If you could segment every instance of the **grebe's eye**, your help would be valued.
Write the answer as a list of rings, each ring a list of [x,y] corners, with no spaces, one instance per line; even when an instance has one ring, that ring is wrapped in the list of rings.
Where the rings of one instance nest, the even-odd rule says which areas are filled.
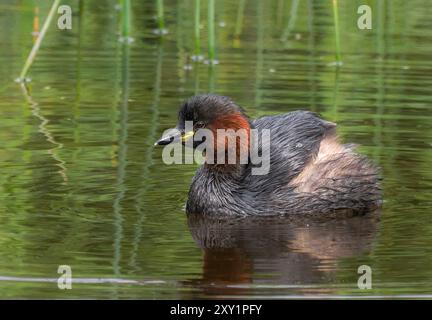
[[[204,127],[205,126],[204,122],[200,121],[196,122],[194,126],[196,128],[194,129],[199,129]]]

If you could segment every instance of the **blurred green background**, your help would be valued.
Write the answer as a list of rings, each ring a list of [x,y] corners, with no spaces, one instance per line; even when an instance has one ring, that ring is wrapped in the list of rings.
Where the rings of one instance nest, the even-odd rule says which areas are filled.
[[[60,3],[70,5],[73,13],[72,30],[58,30],[56,14],[28,75],[31,79],[26,91],[16,81],[52,3],[40,0],[2,0],[0,4],[0,258],[0,298],[133,298],[284,297],[320,295],[426,296],[432,294],[432,95],[432,8],[427,0],[347,0],[338,2],[342,67],[335,66],[336,45],[332,0],[214,0],[215,56],[220,64],[210,65],[192,59],[196,49],[195,0],[163,0],[164,26],[168,33],[158,32],[157,1],[131,1],[130,30],[131,44],[119,41],[123,23],[118,0],[65,0]],[[213,92],[231,97],[253,117],[302,109],[319,112],[328,120],[338,122],[338,131],[345,141],[361,144],[360,150],[382,168],[385,203],[379,221],[360,220],[299,224],[280,219],[257,223],[246,221],[214,223],[188,220],[183,209],[195,165],[166,166],[161,159],[161,150],[152,146],[161,133],[175,123],[179,104],[191,94]],[[204,59],[208,59],[208,1],[202,0],[200,11],[200,46]],[[72,291],[57,289],[57,266],[71,265],[74,279]],[[373,269],[373,290],[357,289],[357,266],[368,264]],[[357,8],[363,4],[372,7],[372,30],[359,30]]]

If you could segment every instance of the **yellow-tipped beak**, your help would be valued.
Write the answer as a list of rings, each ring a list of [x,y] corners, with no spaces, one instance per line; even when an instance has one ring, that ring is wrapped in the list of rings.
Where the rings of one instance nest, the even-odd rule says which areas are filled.
[[[179,142],[183,142],[183,143],[190,139],[194,135],[194,131],[190,131],[183,133],[179,130],[179,129],[175,128],[174,129],[170,129],[166,131],[162,137],[157,141],[156,141],[155,145],[166,145],[172,143]]]
[[[194,131],[188,131],[190,132],[185,132],[182,136],[181,138],[182,142],[186,142],[188,140],[192,137],[193,137],[194,133]]]

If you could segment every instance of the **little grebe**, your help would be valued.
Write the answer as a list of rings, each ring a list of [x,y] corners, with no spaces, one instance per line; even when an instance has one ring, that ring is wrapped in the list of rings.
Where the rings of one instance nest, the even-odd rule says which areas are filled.
[[[195,96],[186,101],[180,109],[177,127],[174,131],[168,131],[156,144],[165,145],[178,140],[185,141],[191,138],[201,127],[210,130],[217,136],[218,129],[247,130],[248,138],[246,142],[236,138],[235,145],[237,157],[240,150],[249,150],[254,142],[260,152],[266,147],[269,152],[269,170],[267,174],[255,175],[251,172],[255,165],[251,162],[225,163],[204,162],[193,178],[186,207],[187,213],[253,215],[286,214],[333,214],[340,211],[348,211],[354,214],[362,214],[373,210],[380,206],[381,194],[377,169],[363,156],[354,152],[354,145],[339,143],[336,133],[335,124],[321,119],[314,113],[306,111],[297,111],[275,116],[265,116],[252,121],[248,118],[243,109],[227,97],[210,94]],[[250,133],[253,128],[257,131],[270,130],[269,146],[265,146],[263,141],[253,139]],[[214,140],[215,153],[228,153],[229,146],[220,147],[219,141]],[[185,124],[188,120],[193,122],[193,130],[185,133]],[[192,146],[196,148],[198,144],[194,141]]]

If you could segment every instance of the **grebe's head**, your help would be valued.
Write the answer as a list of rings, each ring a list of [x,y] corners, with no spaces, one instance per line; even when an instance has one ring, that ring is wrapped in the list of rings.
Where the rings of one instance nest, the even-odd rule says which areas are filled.
[[[230,98],[213,94],[204,94],[191,97],[181,107],[179,113],[177,127],[168,131],[154,144],[159,145],[165,145],[176,141],[184,143],[193,137],[197,130],[204,128],[213,131],[216,137],[217,129],[231,129],[235,131],[241,129],[250,130],[250,122],[243,109],[234,103]],[[194,143],[194,147],[197,145]]]

